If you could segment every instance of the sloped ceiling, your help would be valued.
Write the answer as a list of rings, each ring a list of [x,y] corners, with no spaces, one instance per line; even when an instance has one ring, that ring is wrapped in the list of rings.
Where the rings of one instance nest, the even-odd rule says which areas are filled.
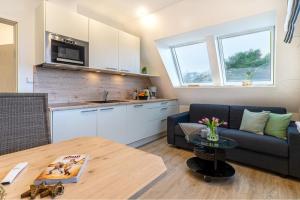
[[[139,14],[148,14],[156,12],[177,2],[182,0],[77,0],[79,5],[88,9],[98,14],[106,17],[119,23],[125,23],[136,19],[139,17],[137,13],[138,9],[143,9],[142,13]]]

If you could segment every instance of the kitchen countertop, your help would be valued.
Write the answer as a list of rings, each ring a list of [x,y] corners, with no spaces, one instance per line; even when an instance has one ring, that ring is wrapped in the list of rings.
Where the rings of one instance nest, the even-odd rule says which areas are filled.
[[[105,103],[99,103],[85,102],[81,102],[63,103],[49,104],[49,109],[50,111],[65,110],[78,109],[89,108],[106,107],[120,105],[142,104],[147,103],[151,103],[176,100],[178,99],[151,99],[149,100],[124,100],[124,102]]]

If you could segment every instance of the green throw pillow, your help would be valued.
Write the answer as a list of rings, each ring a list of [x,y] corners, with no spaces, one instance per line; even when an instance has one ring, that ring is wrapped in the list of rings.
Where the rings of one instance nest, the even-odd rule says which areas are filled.
[[[287,139],[287,129],[290,123],[292,115],[291,113],[285,114],[280,114],[270,113],[270,116],[268,121],[267,122],[265,130],[265,134],[272,136],[274,136],[281,139]]]
[[[266,124],[269,117],[270,112],[269,111],[257,112],[250,112],[249,110],[245,109],[243,115],[242,121],[241,123],[240,130],[251,132],[258,134],[263,135],[264,129]]]

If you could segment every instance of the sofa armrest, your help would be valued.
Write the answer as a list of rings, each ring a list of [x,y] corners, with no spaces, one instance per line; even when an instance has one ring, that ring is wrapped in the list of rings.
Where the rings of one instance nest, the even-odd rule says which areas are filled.
[[[189,112],[183,112],[185,113],[181,113],[170,116],[167,119],[167,140],[168,144],[175,144],[175,136],[174,138],[175,130],[175,126],[179,123],[185,123],[189,122]]]
[[[296,127],[295,123],[292,122],[289,126],[288,129],[288,135],[289,153],[289,174],[292,176],[300,178],[300,134]]]

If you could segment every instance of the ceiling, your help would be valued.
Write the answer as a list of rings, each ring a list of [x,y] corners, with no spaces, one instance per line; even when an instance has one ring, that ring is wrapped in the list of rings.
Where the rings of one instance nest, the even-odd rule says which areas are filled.
[[[162,9],[183,0],[77,0],[78,5],[86,8],[101,16],[105,16],[105,17],[120,23],[123,23],[134,20],[138,18],[152,13]]]

